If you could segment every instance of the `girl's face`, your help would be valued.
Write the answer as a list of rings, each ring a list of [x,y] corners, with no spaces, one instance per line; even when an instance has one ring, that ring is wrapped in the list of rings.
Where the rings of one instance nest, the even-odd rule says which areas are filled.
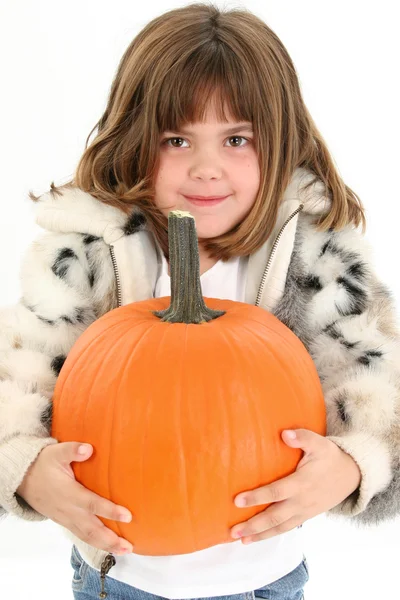
[[[212,103],[207,111],[205,122],[195,124],[180,131],[164,131],[160,139],[159,164],[155,179],[155,203],[166,217],[171,209],[189,211],[195,219],[198,238],[210,238],[226,233],[243,220],[249,212],[255,201],[260,182],[260,176],[251,123],[232,120],[228,123],[218,122]],[[186,196],[227,196],[224,200],[217,202],[194,203]]]

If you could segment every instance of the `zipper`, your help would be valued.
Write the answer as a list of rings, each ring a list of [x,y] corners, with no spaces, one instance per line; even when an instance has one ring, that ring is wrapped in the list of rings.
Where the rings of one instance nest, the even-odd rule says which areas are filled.
[[[117,290],[117,299],[118,307],[122,307],[122,296],[121,283],[117,265],[115,254],[114,246],[110,244],[110,253],[116,282]]]
[[[105,578],[110,569],[116,564],[116,560],[114,556],[109,552],[104,559],[101,565],[100,574],[101,590],[99,594],[99,598],[104,599],[108,597],[108,593],[105,590]]]
[[[257,296],[255,303],[255,306],[259,306],[269,270],[275,252],[284,230],[287,225],[303,208],[305,204],[300,204],[298,208],[288,217],[282,226],[276,238],[274,243],[267,263],[262,277]]]

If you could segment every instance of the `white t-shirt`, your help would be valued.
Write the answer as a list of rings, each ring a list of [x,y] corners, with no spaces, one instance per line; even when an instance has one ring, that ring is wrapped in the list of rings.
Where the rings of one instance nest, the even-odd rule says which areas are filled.
[[[110,571],[108,576],[150,593],[170,599],[186,599],[230,595],[253,591],[277,580],[295,569],[303,559],[301,528],[296,528],[288,532],[269,539],[245,545],[239,540],[226,544],[222,544],[188,554],[165,556],[145,556],[132,553],[125,556],[116,556],[116,564]],[[235,257],[226,262],[219,261],[201,276],[202,296],[243,301],[248,261],[248,257]],[[154,291],[154,297],[170,296],[170,278],[168,274],[167,262],[164,256]]]

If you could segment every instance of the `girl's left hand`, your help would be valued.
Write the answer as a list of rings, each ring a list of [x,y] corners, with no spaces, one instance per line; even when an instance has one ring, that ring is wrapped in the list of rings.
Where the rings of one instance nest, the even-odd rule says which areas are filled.
[[[361,481],[361,472],[356,462],[333,442],[315,432],[304,429],[296,429],[296,439],[290,439],[287,431],[282,432],[282,439],[290,447],[303,449],[304,454],[293,474],[262,487],[242,493],[235,497],[235,505],[245,507],[272,503],[266,509],[245,522],[235,525],[231,530],[232,537],[241,538],[243,544],[267,539],[295,528],[305,521],[329,510],[341,502],[357,489]],[[238,504],[239,499],[246,499],[246,504]]]

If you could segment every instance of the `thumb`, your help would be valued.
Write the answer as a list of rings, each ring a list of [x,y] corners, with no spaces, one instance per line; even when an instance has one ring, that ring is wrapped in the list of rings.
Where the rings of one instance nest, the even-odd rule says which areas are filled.
[[[55,453],[54,458],[59,466],[67,475],[73,479],[75,479],[74,471],[71,465],[72,462],[82,462],[88,459],[91,455],[93,451],[93,447],[89,444],[83,444],[79,442],[62,442],[54,445],[53,448]],[[82,448],[83,453],[79,450]]]
[[[86,460],[91,456],[93,451],[93,447],[90,444],[84,443],[85,444],[73,442],[71,443],[74,444],[74,453],[76,457],[72,460],[78,461],[82,461]]]
[[[301,448],[305,452],[309,454],[313,453],[320,447],[321,443],[325,438],[311,430],[303,429],[297,429],[293,430],[284,430],[282,433],[282,438],[286,445],[290,446],[294,448]]]
[[[284,442],[288,445],[294,447],[298,447],[300,444],[300,442],[297,430],[284,430],[281,435]]]
[[[65,442],[58,445],[61,449],[61,460],[66,463],[77,462],[81,462],[87,460],[91,456],[93,451],[93,447],[89,444],[77,442]]]

